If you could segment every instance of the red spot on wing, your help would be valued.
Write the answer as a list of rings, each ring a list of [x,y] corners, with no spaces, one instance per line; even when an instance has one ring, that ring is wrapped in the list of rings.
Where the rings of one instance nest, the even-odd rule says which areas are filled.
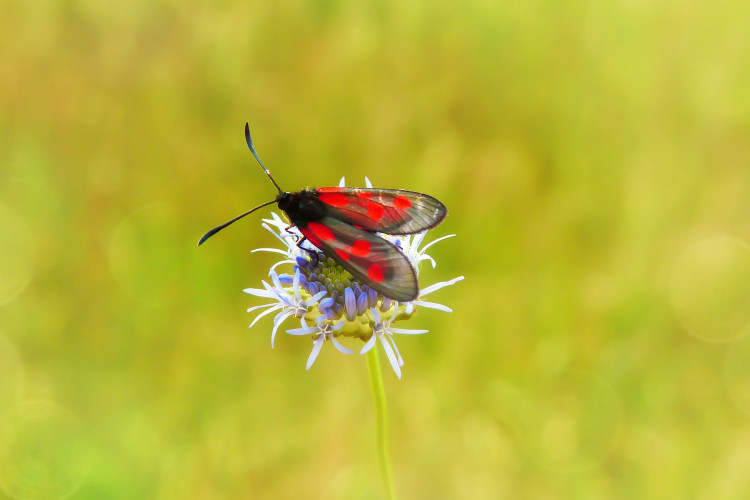
[[[337,249],[336,252],[343,260],[348,260],[350,259],[350,255],[345,251],[340,249]]]
[[[370,253],[370,242],[363,240],[356,240],[352,246],[351,251],[352,254],[359,257],[367,257]]]
[[[384,278],[384,274],[382,269],[380,265],[376,264],[371,264],[367,271],[369,278],[376,282],[381,282]]]
[[[340,187],[320,187],[322,188],[318,188],[315,190],[319,193],[331,193],[340,192],[344,190],[346,188]]]
[[[371,199],[373,196],[374,195],[370,192],[361,191],[357,193],[357,196],[360,198],[367,199]]]
[[[366,205],[367,209],[367,216],[372,219],[376,221],[380,221],[384,214],[384,207],[380,204],[372,201],[368,201]]]
[[[404,209],[409,208],[413,205],[412,204],[408,197],[407,197],[403,195],[400,195],[395,198],[393,202],[393,206],[398,209]]]
[[[347,196],[341,193],[331,192],[324,192],[319,195],[319,199],[323,202],[329,205],[336,207],[341,207],[345,206],[350,202]]]
[[[318,248],[322,248],[322,244],[318,237],[313,234],[309,229],[305,228],[306,229],[300,229],[303,235],[314,245]]]
[[[308,223],[308,228],[321,240],[327,241],[328,240],[333,240],[334,236],[330,228],[323,224],[315,222]]]

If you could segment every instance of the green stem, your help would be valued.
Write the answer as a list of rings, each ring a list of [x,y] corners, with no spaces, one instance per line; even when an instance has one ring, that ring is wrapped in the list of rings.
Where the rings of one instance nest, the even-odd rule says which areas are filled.
[[[379,468],[384,497],[390,500],[394,500],[396,497],[388,450],[387,439],[387,426],[386,403],[378,354],[377,346],[373,346],[367,353],[366,357],[374,401],[376,425],[376,442]]]

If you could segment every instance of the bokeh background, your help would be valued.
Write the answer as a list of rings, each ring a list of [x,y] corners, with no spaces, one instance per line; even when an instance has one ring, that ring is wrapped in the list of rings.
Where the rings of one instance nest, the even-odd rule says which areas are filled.
[[[250,329],[246,308],[263,302],[240,291],[260,284],[275,256],[249,252],[276,242],[252,216],[199,249],[194,244],[205,230],[275,195],[244,145],[242,126],[249,120],[259,152],[285,189],[363,182],[427,192],[446,202],[451,214],[432,236],[459,235],[434,247],[437,269],[423,268],[422,285],[465,275],[464,281],[429,297],[455,309],[452,314],[425,309],[405,327],[431,329],[427,336],[398,339],[406,364],[401,382],[384,366],[390,417],[390,440],[397,490],[402,498],[746,498],[750,496],[750,13],[749,2],[547,1],[314,1],[132,2],[5,0],[0,9],[0,499],[123,499],[380,498],[365,358],[326,348],[309,373],[304,370],[311,341],[282,334],[270,349],[270,318]]]

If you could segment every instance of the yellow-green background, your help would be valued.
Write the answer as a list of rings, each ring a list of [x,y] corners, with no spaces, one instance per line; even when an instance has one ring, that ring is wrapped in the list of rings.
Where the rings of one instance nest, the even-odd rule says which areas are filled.
[[[303,370],[312,342],[282,334],[270,350],[270,319],[249,330],[246,308],[263,302],[240,291],[258,285],[275,259],[249,250],[276,244],[254,215],[198,249],[194,244],[205,230],[275,195],[245,147],[241,127],[249,120],[261,155],[285,190],[336,184],[343,174],[355,186],[368,175],[376,185],[425,191],[446,202],[451,214],[433,235],[459,234],[433,248],[438,267],[422,269],[423,285],[465,274],[465,281],[429,297],[455,309],[452,314],[424,309],[404,327],[431,329],[429,335],[396,339],[406,362],[401,382],[384,365],[394,474],[400,498],[750,498],[750,346],[750,227],[750,6],[749,2],[551,1],[309,1],[133,2],[5,0],[0,6],[0,470],[1,498],[156,499],[379,498],[373,416],[364,357],[339,355],[328,344],[310,372]]]

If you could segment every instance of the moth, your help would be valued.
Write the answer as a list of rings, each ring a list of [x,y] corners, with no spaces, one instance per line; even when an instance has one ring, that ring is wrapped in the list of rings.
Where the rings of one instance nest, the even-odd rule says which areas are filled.
[[[386,297],[402,302],[415,300],[419,294],[417,274],[408,258],[399,247],[376,234],[401,235],[415,234],[435,227],[448,215],[445,205],[430,195],[399,189],[336,187],[309,188],[296,192],[285,192],[278,185],[256,153],[246,122],[245,138],[251,152],[279,192],[275,199],[262,204],[206,232],[198,242],[199,246],[212,236],[234,222],[265,206],[276,203],[303,236],[297,243],[299,247],[307,240],[346,270],[357,280]]]

